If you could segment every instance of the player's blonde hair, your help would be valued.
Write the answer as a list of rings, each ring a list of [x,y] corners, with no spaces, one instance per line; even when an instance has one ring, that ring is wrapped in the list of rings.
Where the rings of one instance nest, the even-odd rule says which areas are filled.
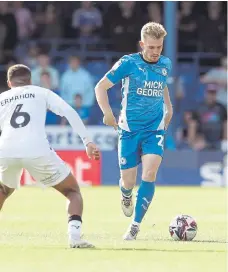
[[[165,29],[161,24],[154,22],[149,22],[143,26],[141,30],[141,40],[143,41],[147,35],[148,36],[157,39],[164,38],[167,34],[166,30]]]

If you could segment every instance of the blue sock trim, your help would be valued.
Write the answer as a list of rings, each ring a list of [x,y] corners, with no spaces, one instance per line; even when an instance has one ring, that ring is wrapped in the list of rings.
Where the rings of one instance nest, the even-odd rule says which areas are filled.
[[[132,192],[133,188],[131,189],[127,189],[122,186],[120,186],[121,191],[124,196],[128,196],[127,197],[132,195]]]

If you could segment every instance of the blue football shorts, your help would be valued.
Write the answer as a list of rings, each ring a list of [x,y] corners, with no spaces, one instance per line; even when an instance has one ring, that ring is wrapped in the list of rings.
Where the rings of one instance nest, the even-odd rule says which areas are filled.
[[[120,169],[126,169],[134,167],[141,163],[141,156],[147,154],[155,154],[163,157],[164,149],[164,138],[165,132],[164,130],[152,131],[148,131],[128,132],[119,128],[118,132],[119,136],[118,149],[118,156]]]

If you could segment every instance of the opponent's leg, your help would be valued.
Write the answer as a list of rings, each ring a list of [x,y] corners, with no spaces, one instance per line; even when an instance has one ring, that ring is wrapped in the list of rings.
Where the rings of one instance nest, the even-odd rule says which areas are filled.
[[[82,215],[83,209],[83,200],[80,191],[80,189],[76,181],[74,176],[71,174],[69,174],[65,180],[52,187],[54,188],[60,192],[66,197],[68,201],[67,204],[67,208],[68,216],[70,217],[76,215],[79,217],[83,216]]]
[[[11,158],[6,159],[0,158],[0,210],[1,210],[4,203],[7,198],[13,193],[15,189],[20,187],[20,181],[22,173],[22,168],[20,164],[19,159],[15,159]]]
[[[10,188],[0,182],[0,210],[1,210],[4,203],[7,198],[13,193],[15,189]]]
[[[83,202],[79,186],[74,176],[70,173],[70,169],[58,155],[54,151],[50,151],[50,153],[46,156],[37,158],[29,159],[24,159],[23,162],[24,166],[33,177],[42,184],[47,187],[52,187],[54,188],[67,198],[68,225],[68,230],[70,247],[92,247],[92,245],[86,242],[81,240],[81,230],[82,220]]]
[[[70,247],[75,248],[82,248],[87,247],[85,248],[93,247],[93,245],[85,241],[81,241],[81,230],[82,220],[83,204],[83,200],[81,194],[80,189],[77,182],[75,178],[72,174],[69,174],[66,179],[57,185],[53,186],[53,188],[54,188],[61,193],[68,199],[67,208],[69,218],[68,223],[68,231]]]
[[[132,196],[132,192],[134,187],[136,183],[137,169],[137,167],[135,167],[128,169],[124,169],[120,171],[121,173],[120,184],[119,182],[121,193],[122,193],[121,200],[121,206],[125,216],[129,217],[132,216],[134,209],[133,201]]]
[[[142,181],[140,186],[138,190],[137,199],[135,208],[135,212],[134,219],[130,227],[124,237],[125,240],[132,240],[136,239],[137,235],[138,234],[140,225],[146,213],[153,198],[155,190],[155,185],[156,175],[162,159],[162,157],[158,155],[152,154],[147,154],[142,156]]]

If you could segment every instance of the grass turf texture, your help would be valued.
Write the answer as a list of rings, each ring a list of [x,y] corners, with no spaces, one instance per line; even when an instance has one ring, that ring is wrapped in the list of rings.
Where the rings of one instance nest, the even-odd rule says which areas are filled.
[[[0,271],[9,272],[71,272],[75,271],[82,272],[138,272],[145,271],[168,272],[217,271],[221,272],[226,271],[226,253],[227,246],[226,241],[227,233],[226,210],[226,190],[221,188],[157,187],[153,202],[142,225],[137,241],[127,242],[122,241],[122,236],[126,230],[131,220],[123,215],[120,206],[120,195],[118,187],[92,187],[82,188],[84,200],[83,232],[84,238],[96,244],[96,249],[69,249],[67,242],[67,218],[65,212],[65,200],[60,194],[51,189],[27,188],[15,192],[5,204],[4,208],[0,215]],[[174,242],[168,233],[168,227],[172,218],[180,213],[194,216],[198,225],[198,234],[192,242]]]

